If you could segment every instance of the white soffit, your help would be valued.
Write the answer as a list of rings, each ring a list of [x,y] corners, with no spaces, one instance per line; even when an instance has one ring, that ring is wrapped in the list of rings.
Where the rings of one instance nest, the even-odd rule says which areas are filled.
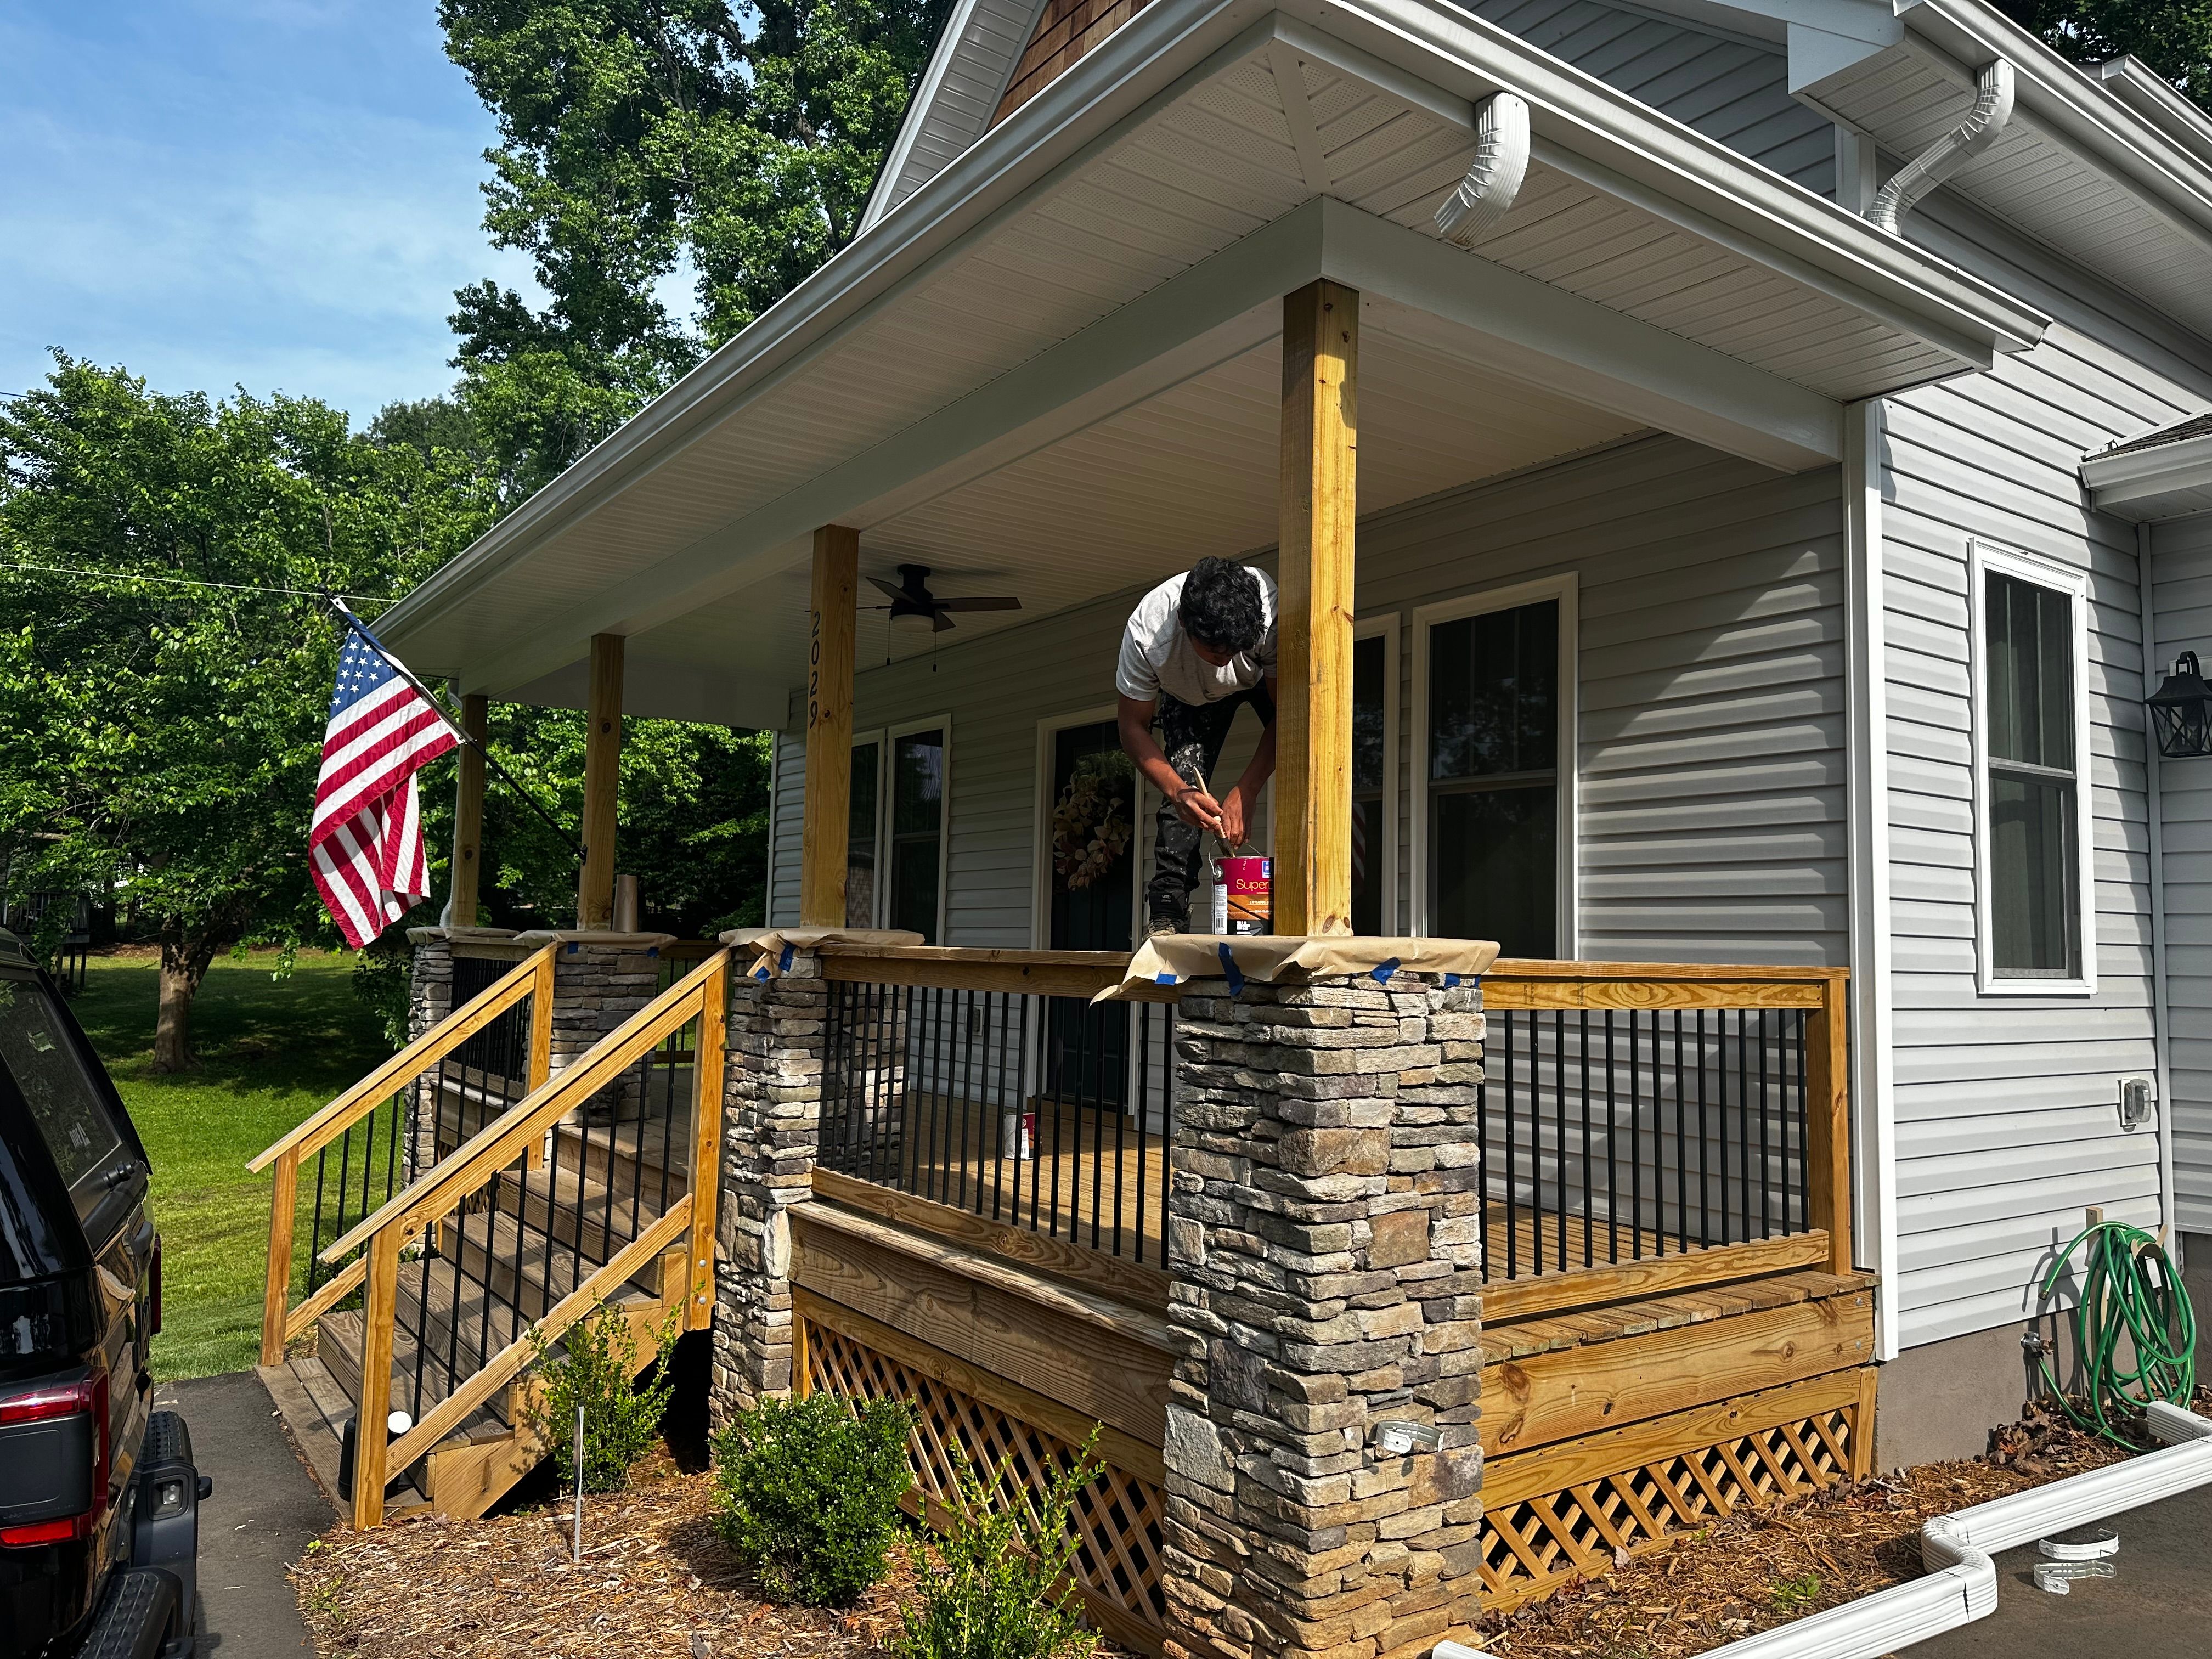
[[[2122,448],[2114,453],[2087,456],[2081,465],[2082,479],[2095,508],[2130,521],[2161,520],[2212,511],[2212,434],[2204,434],[2144,448]]]
[[[1584,338],[1614,337],[1611,362],[1577,366],[1573,384],[1602,403],[1599,427],[1713,421],[1701,441],[1777,442],[1765,406],[1808,432],[1832,404],[1972,368],[2040,337],[2039,314],[1478,20],[1411,0],[1311,3],[1334,33],[1221,6],[1152,6],[967,151],[769,313],[388,614],[381,631],[416,666],[503,696],[576,662],[593,633],[653,635],[716,601],[754,590],[804,561],[810,527],[872,511],[883,523],[1234,359],[1273,334],[1275,296],[1322,272],[1308,202],[1371,227],[1368,282],[1405,280],[1413,303],[1427,254],[1451,259],[1434,305],[1464,298],[1448,277],[1572,309],[1593,327],[1547,326],[1570,356]],[[1436,242],[1428,222],[1474,154],[1470,98],[1510,84],[1531,102],[1536,154],[1520,204],[1471,255]],[[1370,442],[1362,459],[1379,480],[1391,465]],[[1547,378],[1519,364],[1511,398]]]
[[[1996,14],[1963,0],[1928,0],[1903,13],[1907,28],[1899,45],[1872,49],[1820,79],[1800,85],[1794,45],[1792,84],[1803,100],[1868,135],[1899,160],[1911,160],[1957,125],[1974,100],[1974,70],[2001,56],[2014,66],[2018,92],[2013,119],[1994,143],[1950,178],[1947,185],[2021,230],[2084,262],[2200,334],[2212,337],[2212,288],[2202,277],[2212,253],[2212,157],[2179,121],[2151,118]]]

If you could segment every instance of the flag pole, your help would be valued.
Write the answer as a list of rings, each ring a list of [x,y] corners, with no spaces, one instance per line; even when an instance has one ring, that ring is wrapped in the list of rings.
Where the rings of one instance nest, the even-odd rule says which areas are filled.
[[[343,624],[375,651],[380,658],[419,694],[441,719],[459,744],[477,749],[490,769],[518,795],[573,852],[580,864],[586,854],[580,841],[492,756],[488,744],[477,741],[456,721],[432,690],[387,651],[337,594],[325,586],[323,594],[338,614]]]

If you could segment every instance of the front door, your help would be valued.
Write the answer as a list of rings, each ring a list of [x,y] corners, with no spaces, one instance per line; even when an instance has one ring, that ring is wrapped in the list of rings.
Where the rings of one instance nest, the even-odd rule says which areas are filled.
[[[1133,947],[1139,797],[1133,770],[1121,750],[1115,722],[1106,720],[1060,729],[1053,737],[1051,804],[1046,851],[1051,863],[1048,947],[1053,949],[1127,951]],[[1045,1093],[1059,1103],[1121,1103],[1125,1098],[1129,1024],[1127,1006],[1054,999],[1048,1006],[1044,1071]]]

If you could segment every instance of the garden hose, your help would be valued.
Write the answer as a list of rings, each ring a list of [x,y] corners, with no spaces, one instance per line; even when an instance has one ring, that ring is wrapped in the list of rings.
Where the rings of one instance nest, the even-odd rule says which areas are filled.
[[[2153,1235],[2123,1223],[2105,1221],[2087,1227],[2062,1250],[2041,1285],[2046,1303],[2078,1250],[2087,1250],[2080,1298],[2071,1315],[2088,1400],[2086,1413],[2062,1389],[2046,1356],[2038,1360],[2044,1382],[2077,1425],[2122,1446],[2136,1449],[2108,1420],[2108,1407],[2143,1406],[2156,1398],[2186,1409],[2193,1395],[2196,1329],[2191,1305],[2168,1256]],[[2124,1336],[2132,1363],[2122,1364]]]

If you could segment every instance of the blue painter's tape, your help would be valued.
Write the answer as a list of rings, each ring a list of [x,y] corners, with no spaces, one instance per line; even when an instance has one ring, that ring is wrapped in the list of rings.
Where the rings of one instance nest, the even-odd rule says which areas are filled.
[[[1234,959],[1229,945],[1225,943],[1216,946],[1231,996],[1240,995],[1245,981],[1244,977]]]
[[[1163,971],[1155,975],[1155,983],[1171,986],[1179,983],[1178,976],[1173,973]]]
[[[1372,977],[1379,983],[1386,984],[1397,970],[1400,964],[1400,959],[1393,957],[1376,965],[1371,971]]]
[[[1455,988],[1461,982],[1461,976],[1455,973],[1447,972],[1444,976],[1444,984],[1446,988]]]
[[[769,976],[769,972],[764,964],[756,969],[752,976],[757,981],[765,982]]]
[[[779,961],[778,972],[788,972],[792,966],[795,952],[795,947],[787,942],[783,948]]]

